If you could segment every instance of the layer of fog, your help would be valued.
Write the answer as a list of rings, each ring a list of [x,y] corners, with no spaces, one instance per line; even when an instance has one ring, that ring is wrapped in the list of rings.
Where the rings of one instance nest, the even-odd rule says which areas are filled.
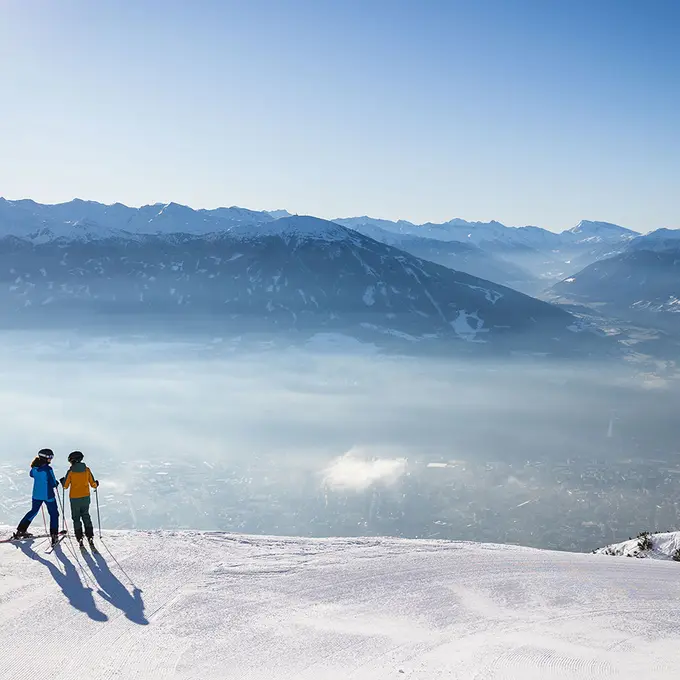
[[[630,367],[510,362],[492,364],[303,351],[237,352],[218,345],[152,344],[14,334],[3,336],[0,363],[0,420],[4,445],[0,453],[0,523],[15,524],[26,509],[31,489],[27,465],[39,447],[53,447],[58,477],[67,470],[66,454],[80,448],[101,483],[102,510],[106,526],[122,528],[189,528],[318,535],[384,534],[506,541],[577,549],[657,523],[674,523],[680,515],[653,469],[672,477],[677,464],[675,443],[680,433],[673,406],[678,389],[674,375],[643,374]],[[541,503],[557,510],[562,500],[566,505],[552,523]]]

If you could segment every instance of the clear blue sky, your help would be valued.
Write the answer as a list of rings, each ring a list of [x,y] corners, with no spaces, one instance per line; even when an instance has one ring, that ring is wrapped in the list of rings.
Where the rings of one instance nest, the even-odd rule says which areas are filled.
[[[680,226],[680,7],[678,0],[301,0],[8,0],[0,5],[0,196],[55,202],[80,198],[137,205],[170,200],[200,208],[234,204],[256,209],[282,208],[329,218],[361,214],[418,221],[441,221],[455,217],[564,229],[583,218],[611,221],[641,230]]]

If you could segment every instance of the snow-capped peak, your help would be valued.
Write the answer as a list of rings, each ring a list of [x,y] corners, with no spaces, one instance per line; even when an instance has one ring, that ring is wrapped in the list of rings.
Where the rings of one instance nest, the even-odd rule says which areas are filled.
[[[638,235],[639,233],[616,224],[601,221],[581,220],[576,226],[564,231],[563,234],[571,234],[579,236],[583,238],[603,236],[611,237],[615,235],[619,235],[623,238],[630,238]]]
[[[304,240],[340,241],[347,239],[351,232],[346,228],[335,223],[311,216],[299,215],[294,215],[269,222],[253,225],[235,226],[228,231],[230,235],[246,240],[274,236],[286,239],[293,238]]]

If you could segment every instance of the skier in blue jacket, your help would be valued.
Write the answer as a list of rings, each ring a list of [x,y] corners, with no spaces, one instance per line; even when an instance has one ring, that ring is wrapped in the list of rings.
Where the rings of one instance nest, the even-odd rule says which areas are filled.
[[[58,540],[59,524],[59,514],[55,492],[58,485],[54,472],[50,465],[54,455],[52,449],[41,449],[31,464],[30,476],[34,479],[32,499],[32,508],[24,517],[19,524],[13,538],[25,538],[30,536],[27,532],[30,524],[37,515],[43,503],[46,504],[50,517],[50,534],[53,545]]]

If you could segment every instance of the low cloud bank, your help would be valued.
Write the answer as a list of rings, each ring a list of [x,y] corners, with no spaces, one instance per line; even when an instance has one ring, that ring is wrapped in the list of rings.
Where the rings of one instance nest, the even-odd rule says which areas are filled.
[[[337,490],[363,491],[372,485],[379,483],[385,485],[394,484],[406,471],[406,459],[379,457],[358,449],[353,449],[333,460],[324,472],[324,485]]]

